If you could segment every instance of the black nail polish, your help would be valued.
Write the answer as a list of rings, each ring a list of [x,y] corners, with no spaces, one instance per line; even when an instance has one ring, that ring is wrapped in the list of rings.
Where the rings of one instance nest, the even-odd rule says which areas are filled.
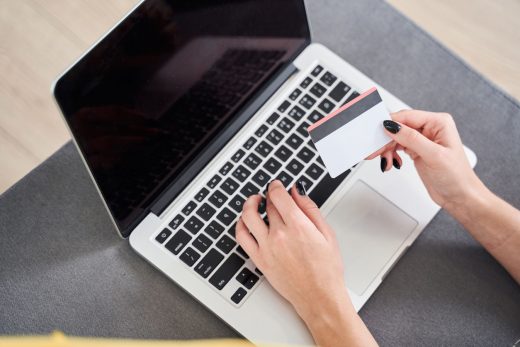
[[[300,180],[299,179],[296,183],[296,189],[299,195],[303,196],[307,195],[304,182]]]
[[[401,165],[399,163],[397,159],[393,158],[393,165],[396,169],[400,169]]]
[[[398,133],[401,128],[401,126],[397,123],[391,120],[385,120],[383,123],[384,127],[390,132],[394,134]]]
[[[385,171],[387,164],[387,159],[385,157],[381,157],[380,167],[382,172],[386,172]]]

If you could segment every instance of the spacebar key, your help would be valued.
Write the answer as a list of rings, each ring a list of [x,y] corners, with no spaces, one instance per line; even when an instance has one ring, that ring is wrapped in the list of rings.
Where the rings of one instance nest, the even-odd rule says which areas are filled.
[[[209,280],[210,283],[220,290],[225,287],[225,286],[229,281],[235,275],[245,262],[242,258],[237,255],[233,253],[222,265]]]

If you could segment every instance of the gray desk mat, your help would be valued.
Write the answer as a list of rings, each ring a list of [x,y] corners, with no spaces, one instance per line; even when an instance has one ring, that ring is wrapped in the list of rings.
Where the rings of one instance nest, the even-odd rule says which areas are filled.
[[[0,334],[45,334],[56,328],[73,335],[171,339],[235,337],[235,332],[133,252],[127,242],[118,238],[75,149],[69,143],[0,197]],[[308,1],[313,39],[326,45],[413,107],[450,112],[454,115],[465,143],[477,153],[479,160],[476,171],[491,189],[516,206],[520,206],[520,109],[519,104],[489,83],[383,1],[374,0],[350,1]],[[362,317],[381,345],[481,345],[512,346],[520,337],[520,288],[504,270],[445,212],[440,212],[361,311]]]

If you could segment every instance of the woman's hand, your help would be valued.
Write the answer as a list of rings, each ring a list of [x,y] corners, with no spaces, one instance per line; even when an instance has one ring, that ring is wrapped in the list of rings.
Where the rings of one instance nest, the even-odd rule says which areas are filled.
[[[265,224],[258,211],[261,195],[250,196],[244,204],[243,212],[236,228],[236,237],[239,243],[275,289],[294,306],[297,312],[306,323],[318,344],[330,346],[347,344],[368,346],[375,342],[356,312],[350,301],[344,280],[342,261],[334,232],[326,222],[315,203],[307,196],[302,185],[297,183],[298,187],[293,187],[290,196],[280,181],[274,181],[269,184],[266,200],[266,209],[269,225]]]
[[[385,126],[387,133],[394,141],[366,159],[372,159],[381,154],[381,169],[385,171],[390,170],[392,165],[399,169],[403,162],[395,150],[404,150],[414,161],[415,166],[432,199],[438,204],[448,210],[461,204],[485,188],[472,169],[464,152],[463,146],[454,122],[451,116],[445,113],[436,113],[414,110],[405,110],[392,114],[392,121],[385,121]]]

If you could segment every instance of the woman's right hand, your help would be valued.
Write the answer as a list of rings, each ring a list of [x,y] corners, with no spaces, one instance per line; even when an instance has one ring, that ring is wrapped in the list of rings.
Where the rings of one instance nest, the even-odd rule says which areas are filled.
[[[384,126],[388,134],[394,141],[367,158],[372,159],[381,155],[381,170],[386,171],[391,170],[392,164],[399,169],[403,162],[396,151],[403,150],[409,155],[414,162],[416,168],[432,199],[439,205],[448,210],[452,207],[457,207],[485,187],[473,171],[465,154],[461,140],[451,115],[444,113],[437,113],[415,110],[405,110],[391,114],[392,120],[384,121]]]

